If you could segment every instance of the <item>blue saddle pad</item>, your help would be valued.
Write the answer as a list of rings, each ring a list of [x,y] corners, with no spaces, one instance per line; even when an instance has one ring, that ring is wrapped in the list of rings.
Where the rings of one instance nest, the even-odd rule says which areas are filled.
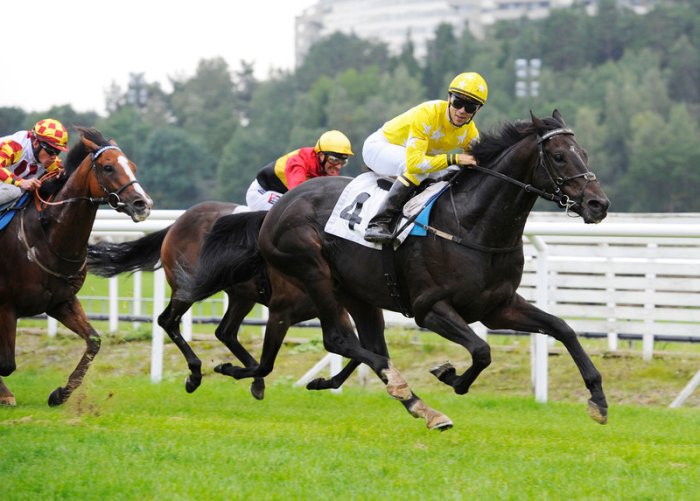
[[[413,236],[427,236],[427,231],[424,226],[428,224],[431,210],[440,193],[438,193],[423,209],[414,221],[415,223],[409,234]]]
[[[26,204],[31,197],[28,192],[24,192],[20,198],[16,201],[9,202],[0,206],[0,230],[4,229],[11,221],[17,212],[17,209],[19,209],[26,205]]]

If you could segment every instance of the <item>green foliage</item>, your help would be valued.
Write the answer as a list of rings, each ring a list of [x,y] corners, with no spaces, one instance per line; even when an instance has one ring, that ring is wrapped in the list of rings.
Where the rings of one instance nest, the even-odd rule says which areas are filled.
[[[155,129],[146,141],[144,157],[140,171],[139,178],[146,190],[154,201],[154,206],[160,209],[173,209],[185,206],[190,206],[201,200],[198,184],[206,179],[206,175],[215,161],[202,145],[194,141],[185,131],[175,128]]]

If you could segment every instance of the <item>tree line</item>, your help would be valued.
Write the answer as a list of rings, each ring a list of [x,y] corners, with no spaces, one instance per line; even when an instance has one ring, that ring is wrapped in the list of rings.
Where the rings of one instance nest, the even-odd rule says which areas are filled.
[[[458,35],[451,25],[440,25],[429,43],[426,61],[416,61],[409,36],[399,54],[392,55],[384,44],[336,33],[313,46],[300,66],[292,71],[274,71],[264,81],[254,78],[254,63],[243,61],[233,70],[222,58],[201,59],[193,76],[172,78],[169,91],[137,74],[125,90],[115,84],[106,95],[107,116],[76,112],[68,104],[33,113],[17,108],[0,108],[0,135],[31,126],[38,118],[51,115],[68,125],[96,125],[105,135],[117,138],[121,146],[140,167],[139,178],[160,209],[186,208],[201,200],[225,200],[243,203],[246,189],[261,167],[294,148],[313,145],[323,130],[340,129],[351,139],[356,155],[343,171],[352,176],[364,171],[360,153],[364,139],[387,120],[426,99],[446,99],[446,87],[453,76],[464,71],[479,71],[489,83],[489,102],[475,117],[480,130],[494,130],[502,122],[528,118],[530,110],[542,117],[558,107],[588,153],[590,168],[598,175],[613,203],[612,211],[700,212],[700,69],[700,4],[695,1],[668,1],[643,16],[617,7],[615,0],[601,0],[596,16],[586,15],[583,6],[553,10],[547,19],[500,22],[492,26],[482,40],[476,40],[466,28]],[[537,95],[516,96],[516,59],[540,59],[542,64]]]

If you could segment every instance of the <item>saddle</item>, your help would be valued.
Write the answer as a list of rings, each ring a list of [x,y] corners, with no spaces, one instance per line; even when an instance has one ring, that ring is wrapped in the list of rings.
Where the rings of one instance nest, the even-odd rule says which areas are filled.
[[[17,212],[22,209],[28,204],[32,197],[29,192],[24,192],[19,198],[7,203],[0,205],[0,230],[2,230],[10,223]]]

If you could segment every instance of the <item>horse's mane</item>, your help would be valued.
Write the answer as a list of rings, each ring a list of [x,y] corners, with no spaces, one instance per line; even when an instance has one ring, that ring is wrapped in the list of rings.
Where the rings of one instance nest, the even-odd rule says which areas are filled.
[[[44,198],[54,195],[62,188],[70,177],[77,169],[88,154],[92,152],[84,145],[82,141],[78,141],[69,151],[63,166],[63,171],[60,176],[51,178],[42,184],[40,191],[41,196]],[[97,129],[89,127],[74,126],[82,138],[86,138],[99,146],[106,146],[110,144],[108,140]]]
[[[471,153],[476,158],[479,165],[489,165],[494,162],[505,151],[527,137],[537,132],[532,122],[528,121],[521,120],[513,122],[504,122],[498,130],[481,133],[479,142],[473,146]],[[542,119],[547,126],[547,130],[551,130],[565,126],[552,117],[546,117]]]

